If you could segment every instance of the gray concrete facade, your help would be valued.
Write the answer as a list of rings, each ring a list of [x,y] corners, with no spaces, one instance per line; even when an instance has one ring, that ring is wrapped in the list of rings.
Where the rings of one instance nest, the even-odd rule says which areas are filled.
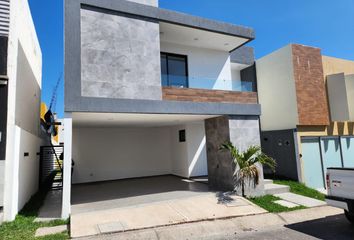
[[[238,63],[243,64],[250,65],[254,64],[255,60],[254,55],[254,49],[253,47],[243,46],[230,53],[230,61],[233,63]]]
[[[250,146],[255,145],[260,146],[260,139],[259,116],[223,116],[205,120],[206,141],[207,147],[208,171],[209,185],[213,188],[220,190],[234,190],[234,180],[233,173],[236,167],[230,155],[227,151],[220,151],[220,146],[224,143],[228,141],[232,142],[240,151],[244,151]],[[258,167],[260,178],[260,183],[254,188],[248,183],[245,190],[246,194],[254,196],[263,194],[264,190],[263,179],[263,171],[260,165]],[[240,194],[240,189],[236,189],[237,193]]]
[[[161,87],[160,75],[158,22],[164,22],[244,38],[247,42],[255,38],[253,29],[188,15],[142,4],[121,0],[117,1],[103,0],[64,0],[65,18],[64,36],[65,40],[65,112],[72,112],[88,111],[93,112],[156,113],[209,114],[260,115],[260,105],[254,104],[199,103],[161,101]],[[123,31],[112,31],[112,24]],[[115,41],[120,41],[118,45]]]
[[[98,11],[94,9],[83,8],[81,11],[81,96],[86,97],[112,98],[125,99],[139,99],[162,100],[161,82],[159,26],[158,22],[141,19],[132,18],[104,11]]]

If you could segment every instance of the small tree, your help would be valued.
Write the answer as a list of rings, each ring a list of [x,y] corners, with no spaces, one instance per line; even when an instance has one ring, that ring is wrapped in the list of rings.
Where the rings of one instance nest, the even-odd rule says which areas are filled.
[[[248,182],[249,184],[253,183],[253,187],[254,189],[259,182],[259,172],[256,165],[258,163],[265,165],[269,167],[274,171],[275,169],[276,163],[274,159],[268,156],[262,152],[260,146],[251,146],[247,149],[241,153],[231,142],[227,142],[222,144],[220,148],[222,150],[227,150],[230,152],[234,162],[236,166],[233,176],[235,181],[235,189],[241,186],[242,196],[245,197],[245,183]]]

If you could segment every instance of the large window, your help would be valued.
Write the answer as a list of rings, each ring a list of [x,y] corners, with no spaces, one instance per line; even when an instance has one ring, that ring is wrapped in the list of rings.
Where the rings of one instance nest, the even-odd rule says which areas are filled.
[[[187,56],[167,53],[161,53],[161,72],[162,86],[169,86],[181,88],[187,88],[188,86],[188,79],[187,60]]]

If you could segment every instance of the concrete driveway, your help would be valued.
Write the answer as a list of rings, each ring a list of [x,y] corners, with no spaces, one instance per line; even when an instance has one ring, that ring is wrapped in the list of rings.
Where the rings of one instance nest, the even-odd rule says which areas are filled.
[[[209,191],[207,185],[200,183],[172,176],[164,176],[160,177],[115,181],[102,183],[73,186],[72,199],[71,234],[72,238],[101,234],[126,231],[178,224],[197,221],[265,213],[265,211],[257,206],[242,198],[234,196],[225,196]]]

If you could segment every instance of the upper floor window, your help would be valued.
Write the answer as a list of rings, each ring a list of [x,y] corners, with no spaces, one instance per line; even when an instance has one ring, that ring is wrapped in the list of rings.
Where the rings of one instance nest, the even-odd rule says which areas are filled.
[[[161,53],[161,72],[162,86],[169,86],[183,88],[188,88],[188,79],[187,60],[187,56],[167,53]]]

